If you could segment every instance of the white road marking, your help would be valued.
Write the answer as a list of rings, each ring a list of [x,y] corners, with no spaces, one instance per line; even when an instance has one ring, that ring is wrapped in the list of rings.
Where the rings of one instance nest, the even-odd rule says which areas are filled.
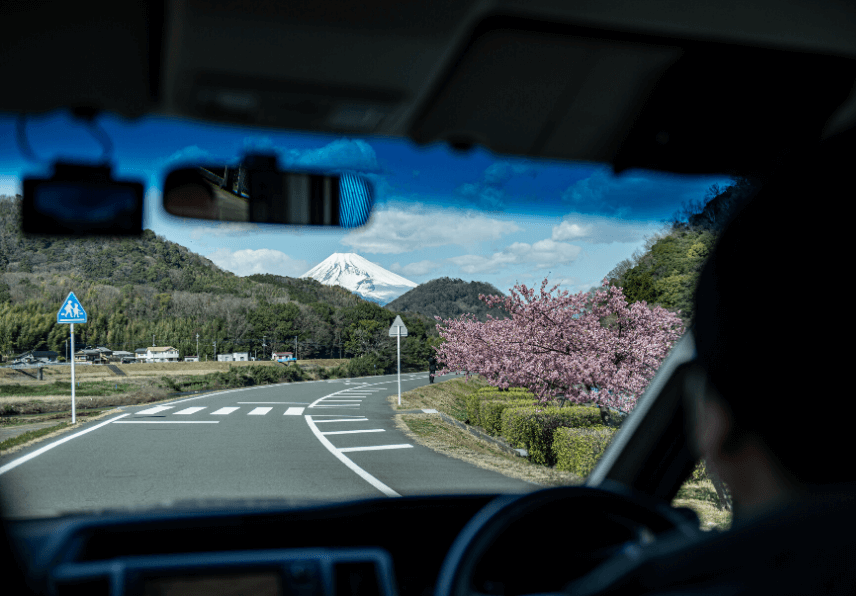
[[[148,415],[153,414],[173,408],[175,406],[158,406],[150,408],[134,413],[137,415]]]
[[[385,432],[385,429],[363,429],[359,430],[332,431],[322,432],[321,434],[325,435],[348,434],[356,433],[377,432]]]
[[[336,422],[342,422],[349,421],[347,422],[358,421],[368,421],[368,418],[336,418],[338,419],[326,420],[320,420],[314,421],[315,423]]]
[[[289,405],[306,405],[310,402],[237,402],[235,403],[247,405],[262,404],[266,404]]]
[[[220,422],[218,421],[189,421],[167,420],[129,420],[127,421],[117,421],[116,424],[127,424],[125,423],[141,424],[194,424],[211,423],[215,424]]]
[[[39,449],[29,454],[14,460],[5,465],[0,468],[0,475],[44,453],[53,448],[82,435],[119,420],[119,419],[131,415],[129,414],[123,414],[116,417],[57,441]]]
[[[438,410],[434,409],[422,409],[423,413],[438,413]]]
[[[305,408],[301,407],[290,407],[286,410],[284,415],[302,415]]]
[[[340,448],[339,451],[342,452],[351,452],[362,451],[379,450],[396,449],[407,448],[411,448],[414,446],[410,444],[398,444],[396,445],[368,446],[364,447],[360,447]]]
[[[206,408],[207,407],[190,407],[183,410],[174,413],[174,415],[188,415],[193,414]]]
[[[304,415],[307,423],[312,431],[321,443],[338,459],[349,468],[370,484],[386,495],[392,497],[399,497],[402,496],[358,466],[338,449],[334,447],[330,441],[320,433],[310,415]]]
[[[241,408],[237,407],[223,407],[211,413],[211,415],[227,415]]]
[[[360,404],[332,404],[328,405],[320,404],[319,405],[309,406],[311,408],[326,408],[347,407],[360,407]]]
[[[272,407],[257,407],[248,413],[248,415],[265,415],[273,409]]]

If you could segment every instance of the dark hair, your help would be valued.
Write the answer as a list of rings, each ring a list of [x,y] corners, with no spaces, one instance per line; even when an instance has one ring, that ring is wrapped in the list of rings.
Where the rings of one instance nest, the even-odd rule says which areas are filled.
[[[702,269],[695,292],[694,334],[699,362],[737,429],[727,442],[733,446],[749,433],[761,439],[792,479],[805,484],[821,484],[856,480],[856,472],[848,456],[855,451],[849,432],[856,398],[845,382],[848,371],[856,367],[850,326],[853,293],[845,289],[843,280],[850,275],[848,250],[853,233],[849,210],[856,195],[851,132],[817,147],[809,154],[783,162],[778,173],[760,180],[760,191],[731,216]]]

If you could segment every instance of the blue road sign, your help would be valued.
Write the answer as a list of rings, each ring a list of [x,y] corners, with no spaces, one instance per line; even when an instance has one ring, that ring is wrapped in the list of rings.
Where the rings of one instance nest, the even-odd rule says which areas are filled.
[[[78,323],[87,323],[87,315],[74,293],[70,292],[57,314],[57,323],[65,324]]]

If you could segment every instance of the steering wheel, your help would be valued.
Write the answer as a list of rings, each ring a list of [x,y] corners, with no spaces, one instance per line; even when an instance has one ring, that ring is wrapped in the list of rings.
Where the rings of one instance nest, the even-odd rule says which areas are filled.
[[[603,521],[635,538],[629,542],[638,544],[653,541],[655,535],[678,530],[690,538],[699,532],[697,518],[694,525],[689,517],[670,507],[665,502],[613,482],[604,482],[601,488],[579,486],[544,489],[523,495],[504,495],[493,500],[475,515],[465,526],[452,545],[442,565],[433,596],[487,596],[476,588],[473,581],[476,568],[494,544],[516,524],[518,528],[552,506],[561,507],[566,521],[577,519],[577,525]],[[554,516],[555,523],[551,526],[535,523],[531,533],[541,533],[539,539],[543,544],[554,543],[556,536],[548,533],[558,528],[561,518]],[[605,557],[583,573],[599,567],[619,551],[614,544],[599,552]],[[537,546],[530,543],[519,545],[518,555]],[[564,580],[566,584],[578,577],[569,577]],[[589,536],[582,535],[578,538],[585,541]],[[568,543],[576,538],[568,535]]]

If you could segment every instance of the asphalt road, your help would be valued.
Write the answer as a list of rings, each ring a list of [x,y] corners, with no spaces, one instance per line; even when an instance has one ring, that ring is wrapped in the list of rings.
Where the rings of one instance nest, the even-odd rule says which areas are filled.
[[[495,492],[527,492],[540,488],[438,453],[417,444],[394,426],[394,413],[387,396],[397,394],[397,375],[282,384],[224,391],[151,406],[126,407],[122,414],[80,425],[78,429],[0,459],[0,493],[4,515],[11,517],[41,517],[76,511],[159,506],[177,501],[207,499],[285,499],[334,501],[385,496]],[[402,392],[427,384],[427,373],[402,374]],[[454,379],[454,375],[436,381]]]

